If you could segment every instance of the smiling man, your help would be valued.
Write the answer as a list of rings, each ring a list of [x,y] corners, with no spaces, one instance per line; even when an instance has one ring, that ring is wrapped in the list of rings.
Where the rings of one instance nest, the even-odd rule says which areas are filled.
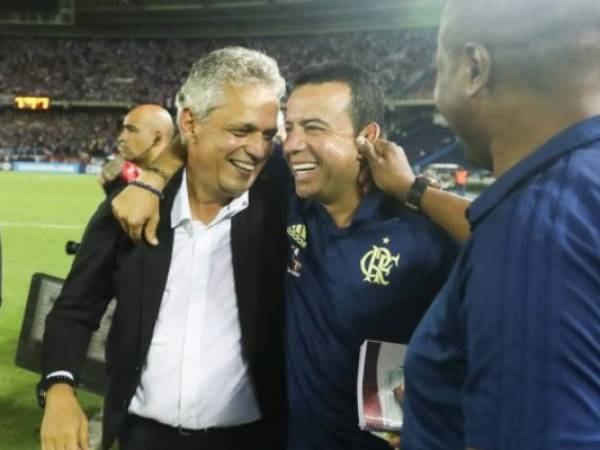
[[[375,143],[380,135],[384,112],[383,95],[369,74],[358,68],[342,64],[330,64],[310,69],[297,78],[287,103],[285,158],[293,174],[296,194],[291,200],[288,218],[289,251],[286,290],[286,350],[290,423],[288,450],[389,450],[388,443],[358,428],[356,393],[359,347],[365,339],[371,339],[407,343],[414,329],[448,274],[457,246],[446,233],[423,215],[409,208],[397,198],[375,188],[365,195],[358,180],[363,163],[359,156],[355,142],[358,136]]]
[[[279,195],[257,179],[271,152],[271,142],[277,131],[277,115],[285,84],[274,60],[258,52],[240,48],[227,48],[213,52],[195,63],[177,98],[177,123],[187,150],[187,168],[179,172],[167,187],[160,215],[160,246],[133,245],[112,215],[109,201],[105,201],[91,219],[63,289],[47,319],[44,340],[44,377],[39,386],[39,400],[46,405],[41,432],[43,450],[87,449],[87,419],[78,404],[73,392],[92,331],[96,328],[111,298],[116,297],[117,303],[107,345],[108,390],[104,401],[103,446],[108,449],[117,437],[121,450],[273,450],[281,448],[283,401],[282,309],[285,239]],[[152,188],[142,182],[134,188],[140,191]]]

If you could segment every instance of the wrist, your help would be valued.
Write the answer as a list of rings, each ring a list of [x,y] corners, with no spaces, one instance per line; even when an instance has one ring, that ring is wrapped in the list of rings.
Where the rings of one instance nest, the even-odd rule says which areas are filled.
[[[415,181],[416,177],[412,176],[412,177],[404,179],[399,182],[397,187],[395,191],[395,196],[403,202],[406,202],[410,191]]]
[[[145,170],[135,179],[160,191],[163,190],[167,183],[165,178],[157,173],[152,171]]]
[[[421,206],[422,200],[426,192],[433,184],[432,180],[427,177],[423,176],[417,176],[414,180],[409,189],[405,201],[405,205],[412,209],[417,210],[421,210]]]
[[[67,394],[75,395],[75,391],[73,387],[69,384],[64,382],[60,382],[54,384],[47,389],[46,394],[46,398],[47,400],[53,397],[62,395]]]
[[[168,184],[170,177],[171,176],[159,167],[150,165],[143,170],[145,171],[159,176],[165,184],[165,185]]]
[[[66,395],[74,395],[74,381],[70,376],[62,375],[55,376],[47,377],[41,380],[36,387],[36,395],[39,406],[43,408],[45,407],[47,399],[54,397],[58,397]]]

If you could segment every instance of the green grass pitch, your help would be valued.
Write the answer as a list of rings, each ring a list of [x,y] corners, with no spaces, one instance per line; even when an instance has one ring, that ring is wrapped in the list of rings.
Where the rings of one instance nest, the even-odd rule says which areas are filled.
[[[3,265],[3,303],[0,309],[0,450],[32,450],[40,448],[39,435],[42,413],[35,400],[34,387],[38,380],[38,375],[16,367],[14,361],[31,275],[37,271],[64,278],[72,262],[72,257],[65,254],[64,247],[67,240],[79,240],[90,216],[105,196],[93,175],[62,175],[17,173],[0,171],[0,236],[2,241]],[[78,396],[89,417],[99,411],[101,398],[80,392]]]

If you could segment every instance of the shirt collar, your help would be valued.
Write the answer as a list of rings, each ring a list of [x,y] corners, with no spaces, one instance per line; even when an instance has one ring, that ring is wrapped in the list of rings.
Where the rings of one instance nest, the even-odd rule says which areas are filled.
[[[360,203],[356,211],[352,220],[352,224],[356,224],[364,222],[373,220],[373,218],[377,209],[381,203],[384,197],[384,193],[378,189],[372,189],[362,198]]]
[[[193,220],[189,203],[187,183],[187,174],[185,168],[182,175],[181,184],[175,197],[171,211],[171,227],[174,229],[180,226],[186,227],[191,226]],[[221,220],[228,219],[247,208],[249,204],[249,192],[245,191],[244,193],[234,199],[227,205],[222,208],[212,222],[215,223]]]
[[[486,216],[506,197],[521,184],[530,179],[532,175],[538,172],[557,158],[587,143],[600,139],[600,115],[585,120],[570,127],[556,135],[534,152],[526,157],[505,173],[479,196],[471,205],[467,211],[467,217],[472,226],[475,226]]]
[[[341,228],[338,228],[324,206],[317,202],[312,200],[305,202],[304,207],[305,211],[312,208],[323,220],[327,224],[333,234],[337,234],[342,235],[348,232],[353,227],[364,222],[372,221],[377,209],[381,203],[385,195],[383,192],[375,188],[368,192],[361,200],[354,214],[351,222],[349,226]]]

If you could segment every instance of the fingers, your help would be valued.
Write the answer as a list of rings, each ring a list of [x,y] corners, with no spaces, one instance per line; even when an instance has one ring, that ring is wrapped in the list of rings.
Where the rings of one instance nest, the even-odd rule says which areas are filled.
[[[73,434],[68,436],[66,441],[64,445],[64,449],[67,450],[80,450],[78,441],[79,437],[75,434]]]
[[[55,446],[54,446],[53,442],[52,442],[45,440],[42,436],[41,443],[41,450],[55,450]]]
[[[81,423],[79,431],[79,446],[74,450],[89,450],[89,433],[88,422],[84,415]]]
[[[42,450],[81,450],[78,442],[78,437],[75,431],[70,431],[62,430],[62,432],[58,431],[52,434],[46,433],[42,433],[41,446]],[[81,447],[83,450],[89,450],[89,447]]]
[[[130,224],[128,232],[129,237],[135,242],[138,243],[142,240],[143,225],[131,224]]]
[[[395,449],[399,449],[400,447],[400,436],[395,436],[391,438],[388,440],[390,446]]]
[[[155,246],[159,244],[158,240],[156,236],[156,232],[159,221],[159,216],[156,212],[148,221],[144,228],[144,238],[150,245]]]
[[[402,384],[393,389],[395,399],[399,402],[402,402],[404,395],[404,385]]]
[[[123,215],[121,215],[118,209],[115,205],[115,201],[114,198],[111,204],[113,214],[120,225],[123,231],[136,243],[141,241],[142,235],[143,224],[129,222]]]
[[[376,150],[374,145],[368,140],[362,136],[358,136],[356,140],[357,149],[358,149],[359,155],[367,159],[370,165],[374,162],[378,162],[382,159]]]
[[[371,175],[370,171],[369,171],[368,167],[361,167],[358,177],[358,183],[364,191],[364,188],[368,187],[371,182],[372,182]]]
[[[375,152],[381,160],[388,160],[398,156],[405,157],[404,149],[400,146],[390,141],[383,139],[379,139],[374,145]]]
[[[359,155],[358,159],[359,163],[359,171],[357,179],[360,190],[363,195],[368,193],[374,186],[373,178],[368,161],[363,157]]]
[[[111,206],[113,214],[113,215],[118,222],[122,229],[127,235],[128,231],[126,224],[121,220],[118,209],[115,207],[114,200],[111,202]]]

